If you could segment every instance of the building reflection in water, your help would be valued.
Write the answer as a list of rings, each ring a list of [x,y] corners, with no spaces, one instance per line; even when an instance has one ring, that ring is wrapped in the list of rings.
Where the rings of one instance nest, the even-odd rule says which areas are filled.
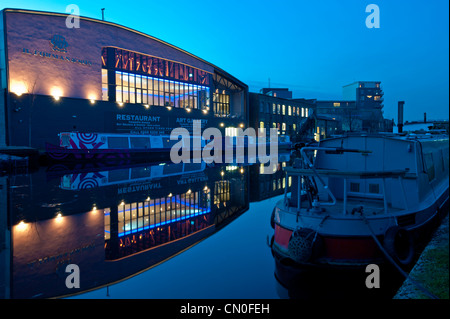
[[[78,264],[80,271],[80,288],[85,291],[116,282],[143,271],[185,250],[211,235],[248,209],[249,205],[249,167],[229,166],[208,167],[204,164],[177,164],[168,163],[149,166],[136,165],[113,167],[68,167],[60,166],[41,168],[37,172],[20,176],[10,176],[5,187],[8,200],[3,203],[9,213],[11,235],[5,244],[6,250],[2,251],[2,264],[7,265],[0,278],[2,298],[44,298],[68,295],[75,292],[65,286],[65,281],[68,275],[65,271],[67,264]],[[1,223],[8,233],[6,223]]]

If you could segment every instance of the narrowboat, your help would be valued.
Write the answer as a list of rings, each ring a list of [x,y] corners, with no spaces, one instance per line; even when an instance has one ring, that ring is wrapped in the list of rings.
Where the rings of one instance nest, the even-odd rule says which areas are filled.
[[[162,163],[152,165],[125,167],[105,168],[102,170],[92,170],[87,172],[73,171],[68,174],[62,174],[60,188],[66,190],[77,191],[89,188],[105,187],[114,185],[140,183],[155,180],[159,180],[173,176],[181,176],[187,174],[193,174],[203,172],[206,167],[206,162],[196,163]]]
[[[201,150],[205,145],[205,140],[200,137],[191,136],[189,139],[171,140],[169,135],[161,135],[155,136],[151,135],[104,133],[63,132],[59,134],[60,141],[59,146],[46,143],[46,152],[51,159],[56,160],[96,160],[116,158],[134,158],[138,157],[151,158],[160,160],[165,159],[169,159],[170,151],[175,144],[179,142],[183,143],[183,147],[189,143],[189,148],[193,150],[197,149]]]
[[[301,156],[295,160],[293,166],[285,168],[286,178],[292,188],[290,194],[286,191],[282,200],[278,201],[272,213],[271,222],[274,232],[270,245],[276,264],[286,264],[300,269],[321,267],[344,268],[362,267],[372,263],[381,264],[389,260],[395,262],[399,267],[406,268],[413,262],[417,240],[431,224],[448,212],[449,184],[449,135],[353,134],[340,137],[327,139],[313,145],[307,145],[300,150]]]
[[[206,140],[201,136],[195,136],[183,137],[180,139],[171,139],[169,135],[155,135],[103,133],[63,132],[59,134],[59,145],[54,145],[46,142],[46,153],[50,159],[59,161],[82,160],[121,159],[141,158],[159,160],[166,160],[170,159],[170,152],[175,145],[177,149],[189,149],[190,152],[200,151],[213,140]],[[252,147],[256,150],[260,142],[254,137],[242,136],[229,136],[221,138],[222,150],[222,154],[231,151],[236,151],[241,148],[244,150]],[[278,150],[289,150],[292,144],[289,139],[289,136],[278,136]],[[262,143],[268,148],[270,148],[270,142],[266,140]]]

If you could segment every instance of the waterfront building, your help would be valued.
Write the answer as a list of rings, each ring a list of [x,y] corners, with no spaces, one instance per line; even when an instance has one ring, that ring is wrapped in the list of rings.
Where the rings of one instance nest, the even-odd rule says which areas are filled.
[[[266,128],[266,134],[268,134],[270,128],[277,128],[278,134],[290,136],[291,140],[295,140],[298,135],[311,136],[313,129],[313,125],[306,125],[308,120],[311,116],[314,110],[314,100],[282,98],[277,94],[273,94],[278,91],[269,91],[272,89],[262,89],[261,92],[269,92],[269,94],[255,93],[249,92],[250,107],[249,116],[250,119],[249,126],[255,128],[255,130]],[[284,92],[288,89],[273,89]]]
[[[288,99],[292,99],[292,91],[291,91],[287,88],[262,88],[260,91],[261,94],[268,95],[275,97],[283,98]]]
[[[338,129],[338,133],[349,131],[360,131],[362,128],[362,120],[359,111],[356,106],[356,101],[342,100],[317,100],[316,103],[316,110],[317,114],[321,116],[334,118],[340,120],[341,124]]]
[[[392,121],[383,119],[383,92],[381,86],[381,82],[377,81],[359,81],[343,86],[343,99],[339,100],[316,100],[317,114],[330,115],[341,120],[342,125],[340,131],[344,132],[349,131],[353,132],[358,131],[376,132],[385,131],[392,131]]]
[[[248,127],[248,86],[220,68],[182,49],[149,35],[111,22],[84,17],[80,17],[80,28],[70,28],[66,26],[67,14],[14,9],[3,9],[0,14],[0,146],[27,146],[43,150],[46,143],[59,145],[60,132],[141,134],[150,135],[169,135],[173,128],[182,127],[192,130],[193,120],[201,120],[202,128],[215,127],[221,130],[223,135],[234,135],[238,127]]]

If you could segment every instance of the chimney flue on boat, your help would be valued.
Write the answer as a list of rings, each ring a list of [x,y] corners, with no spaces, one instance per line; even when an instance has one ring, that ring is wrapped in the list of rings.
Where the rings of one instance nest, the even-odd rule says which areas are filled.
[[[426,112],[424,114],[424,123],[427,123],[427,119]]]
[[[406,102],[402,101],[398,101],[398,133],[402,133],[403,131],[403,119],[404,103]]]

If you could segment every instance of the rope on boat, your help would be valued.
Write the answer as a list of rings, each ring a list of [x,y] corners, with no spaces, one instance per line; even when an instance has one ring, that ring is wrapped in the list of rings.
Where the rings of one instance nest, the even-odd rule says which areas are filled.
[[[419,283],[411,278],[412,277],[402,269],[387,252],[377,238],[372,229],[368,221],[362,212],[361,217],[366,225],[367,225],[372,237],[379,248],[385,256],[405,278],[405,279],[409,279],[412,283],[429,297],[432,299],[439,299],[438,297],[430,292],[424,287]]]

